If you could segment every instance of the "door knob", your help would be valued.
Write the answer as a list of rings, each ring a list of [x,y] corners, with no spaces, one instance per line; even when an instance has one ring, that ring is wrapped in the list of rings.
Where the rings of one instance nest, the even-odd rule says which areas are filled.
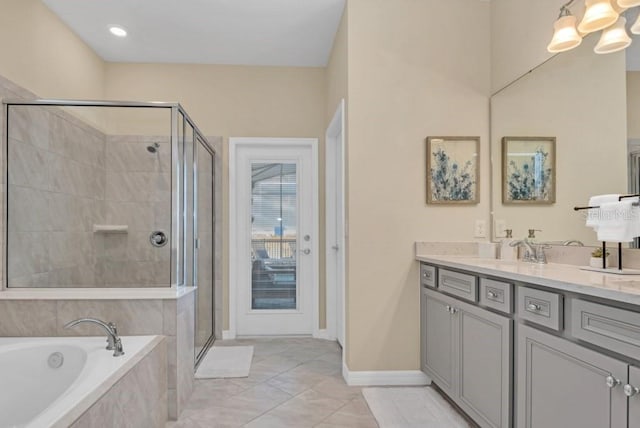
[[[302,254],[308,255],[312,252],[311,251],[310,249],[305,249],[301,251],[304,253]]]

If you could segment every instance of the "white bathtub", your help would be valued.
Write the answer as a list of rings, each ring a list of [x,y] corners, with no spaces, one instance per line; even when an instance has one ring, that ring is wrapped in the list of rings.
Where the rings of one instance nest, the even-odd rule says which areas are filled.
[[[162,339],[158,336],[121,337],[125,355],[118,357],[112,357],[113,352],[105,349],[106,337],[25,338],[0,338],[0,428],[22,428],[67,427],[80,416],[124,375],[144,357]]]

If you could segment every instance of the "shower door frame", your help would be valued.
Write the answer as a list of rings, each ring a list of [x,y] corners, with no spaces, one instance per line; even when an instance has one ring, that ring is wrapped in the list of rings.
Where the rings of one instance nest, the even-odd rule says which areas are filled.
[[[199,166],[198,150],[200,150],[199,144],[202,144],[202,148],[211,155],[211,163],[212,173],[211,177],[213,209],[211,213],[212,229],[212,255],[215,255],[216,248],[215,243],[216,220],[215,215],[215,160],[216,152],[202,135],[194,133],[194,144],[192,152],[193,158],[193,165],[192,169],[193,173],[193,202],[192,206],[193,210],[193,238],[192,263],[194,285],[198,287],[198,251],[200,240],[198,233],[198,210],[199,180],[198,176]],[[213,257],[211,261],[212,266],[211,273],[212,289],[211,334],[199,352],[194,345],[195,357],[195,363],[197,367],[215,340],[215,266]],[[198,305],[197,296],[198,290],[196,290],[195,308],[194,312],[195,316],[194,331],[196,336],[198,333],[197,329],[198,321]]]
[[[193,129],[193,140],[199,137],[204,143],[209,151],[216,157],[215,150],[184,109],[180,103],[166,102],[148,102],[81,100],[47,99],[24,100],[20,99],[8,99],[3,101],[3,113],[4,117],[3,130],[4,156],[3,165],[4,184],[3,243],[2,249],[4,253],[2,258],[3,270],[2,288],[9,289],[7,269],[8,265],[8,206],[9,172],[8,159],[9,143],[8,139],[9,111],[11,106],[58,107],[90,107],[170,109],[171,143],[171,262],[170,287],[185,287],[187,276],[187,267],[193,261],[187,260],[187,221],[188,209],[186,201],[188,166],[184,155],[186,141],[179,141],[178,127],[182,126],[183,131],[187,122]],[[181,113],[183,120],[181,125],[178,121]]]

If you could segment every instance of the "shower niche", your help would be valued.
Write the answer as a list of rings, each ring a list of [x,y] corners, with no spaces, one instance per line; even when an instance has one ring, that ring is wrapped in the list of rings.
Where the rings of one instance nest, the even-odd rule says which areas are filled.
[[[109,288],[144,289],[196,286],[196,353],[206,350],[206,344],[212,340],[214,296],[214,149],[182,107],[176,103],[155,103],[49,100],[22,101],[5,101],[3,182],[4,198],[3,288]]]

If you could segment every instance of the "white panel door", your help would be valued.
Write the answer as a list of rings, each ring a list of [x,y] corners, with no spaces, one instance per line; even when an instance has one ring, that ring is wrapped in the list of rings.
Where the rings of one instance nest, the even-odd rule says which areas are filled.
[[[317,311],[317,228],[316,165],[314,140],[268,139],[255,142],[247,141],[243,144],[236,144],[233,169],[235,186],[232,190],[236,206],[235,217],[235,257],[232,257],[235,272],[236,306],[236,335],[277,335],[312,334]]]

